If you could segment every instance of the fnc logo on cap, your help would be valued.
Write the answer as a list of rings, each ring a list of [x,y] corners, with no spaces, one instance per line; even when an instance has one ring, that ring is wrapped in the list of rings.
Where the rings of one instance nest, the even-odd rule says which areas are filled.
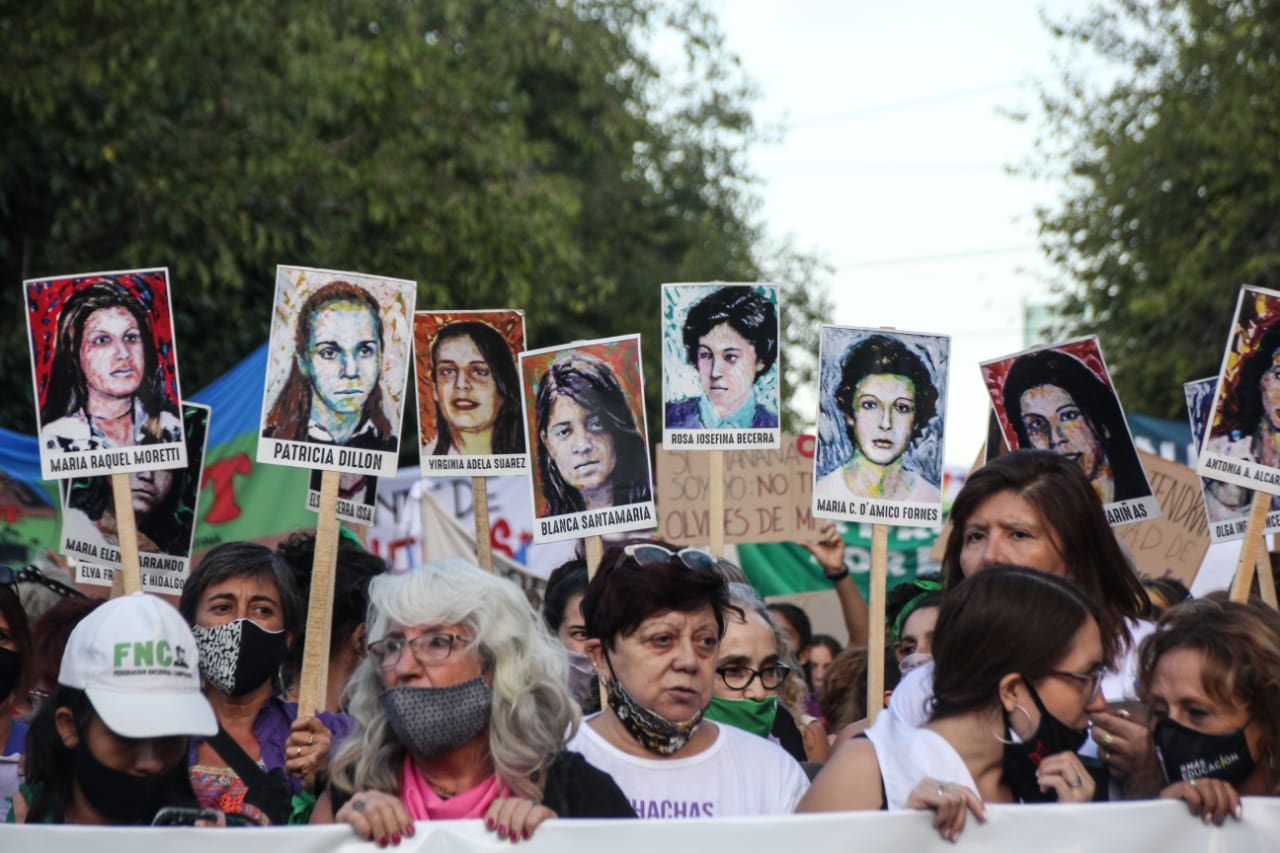
[[[116,643],[113,647],[113,666],[117,675],[132,674],[190,674],[190,666],[186,659],[186,651],[182,645],[171,645],[167,639]],[[172,673],[176,669],[184,670],[186,673]]]

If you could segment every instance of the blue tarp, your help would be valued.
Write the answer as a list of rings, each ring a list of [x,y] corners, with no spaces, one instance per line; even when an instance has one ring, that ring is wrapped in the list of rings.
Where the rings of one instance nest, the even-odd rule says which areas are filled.
[[[212,409],[208,446],[215,447],[259,426],[268,348],[265,343],[213,383],[189,397],[194,402],[209,405]],[[35,437],[0,428],[0,470],[33,488],[38,494],[46,494],[47,485],[41,478],[38,441]]]

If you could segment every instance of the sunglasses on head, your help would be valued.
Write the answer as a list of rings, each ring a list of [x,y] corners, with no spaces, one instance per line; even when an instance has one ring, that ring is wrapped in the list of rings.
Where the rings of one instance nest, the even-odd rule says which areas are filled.
[[[15,570],[11,566],[0,564],[0,586],[16,586],[20,583],[32,583],[41,585],[63,597],[84,597],[84,594],[72,587],[46,575],[33,565],[26,566],[20,570]]]
[[[629,557],[640,567],[660,565],[676,559],[688,569],[696,571],[715,570],[716,560],[711,554],[700,549],[687,547],[674,551],[659,545],[647,543],[626,545],[614,567],[615,571]]]

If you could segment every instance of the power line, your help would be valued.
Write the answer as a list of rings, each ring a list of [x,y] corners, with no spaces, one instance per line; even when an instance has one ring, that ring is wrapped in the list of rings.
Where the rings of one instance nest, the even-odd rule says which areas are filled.
[[[928,255],[909,256],[834,264],[835,269],[856,269],[925,263],[934,263],[978,257],[1023,253],[1039,249],[1036,243],[1014,246],[971,250],[959,252]]]
[[[844,121],[860,119],[889,113],[962,100],[1026,85],[1026,79],[985,85],[978,87],[874,105],[845,112],[791,121],[784,126],[790,130],[802,129]]]

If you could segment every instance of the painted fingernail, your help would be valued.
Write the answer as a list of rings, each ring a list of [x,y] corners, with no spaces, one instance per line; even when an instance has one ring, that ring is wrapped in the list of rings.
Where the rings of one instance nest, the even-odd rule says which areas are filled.
[[[399,845],[401,838],[399,834],[393,834],[391,843],[394,845]]]
[[[499,826],[497,832],[499,838],[505,838],[507,834],[507,826]]]
[[[495,829],[495,820],[492,818],[486,818],[486,829],[491,830]]]
[[[527,841],[531,835],[531,831],[527,827],[522,834],[522,838]]]
[[[379,847],[384,848],[388,846],[388,840],[385,836],[379,840]]]
[[[415,833],[415,828],[414,824],[410,823],[404,829],[404,835],[407,837],[413,837]]]

